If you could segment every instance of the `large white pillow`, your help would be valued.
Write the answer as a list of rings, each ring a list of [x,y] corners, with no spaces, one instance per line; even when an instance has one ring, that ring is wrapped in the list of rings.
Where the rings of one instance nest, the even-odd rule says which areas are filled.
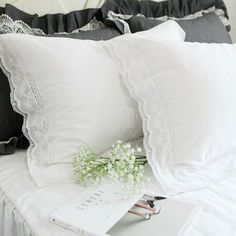
[[[157,179],[161,184],[165,193],[172,194],[194,190],[205,187],[212,183],[220,180],[225,177],[235,176],[236,170],[236,45],[220,44],[206,44],[162,41],[156,42],[139,39],[123,41],[113,53],[113,57],[121,62],[123,67],[122,71],[127,71],[122,76],[132,96],[138,101],[143,124],[145,139],[144,143],[148,160]],[[130,57],[134,58],[131,63]]]
[[[41,186],[71,180],[72,172],[70,163],[74,154],[82,145],[87,144],[97,153],[101,153],[107,150],[118,140],[133,140],[143,136],[141,122],[136,103],[128,94],[119,77],[119,66],[114,62],[105,49],[109,42],[98,42],[86,40],[77,40],[61,38],[50,38],[25,35],[8,34],[0,36],[0,56],[3,67],[9,75],[9,79],[12,86],[12,103],[15,109],[25,116],[23,131],[30,141],[31,145],[27,153],[28,164],[30,173],[37,185]],[[118,45],[126,38],[161,38],[170,38],[183,41],[185,37],[183,30],[174,22],[170,21],[149,31],[134,35],[118,37],[114,42]]]

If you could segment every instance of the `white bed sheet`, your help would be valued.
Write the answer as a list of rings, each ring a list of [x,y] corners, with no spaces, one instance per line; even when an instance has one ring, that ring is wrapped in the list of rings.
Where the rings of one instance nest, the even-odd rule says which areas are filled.
[[[49,222],[48,217],[56,208],[62,205],[70,199],[74,197],[84,189],[74,184],[69,184],[39,189],[37,189],[29,177],[26,162],[26,153],[22,151],[13,155],[0,158],[0,236],[29,236],[33,235],[42,236],[72,236],[79,235],[59,227]],[[225,180],[206,189],[179,195],[177,198],[200,204],[202,206],[202,210],[200,214],[188,231],[188,236],[227,236],[236,235],[236,174],[234,178]]]

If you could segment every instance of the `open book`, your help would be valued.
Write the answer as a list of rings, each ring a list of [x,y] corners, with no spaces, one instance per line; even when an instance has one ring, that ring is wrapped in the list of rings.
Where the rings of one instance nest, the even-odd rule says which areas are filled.
[[[93,236],[116,235],[130,236],[131,235],[142,236],[144,231],[146,236],[157,235],[173,236],[178,234],[184,230],[186,226],[196,213],[198,208],[188,203],[186,203],[172,199],[165,199],[156,203],[160,209],[160,213],[152,216],[150,220],[146,220],[138,216],[128,213],[129,210],[141,199],[147,198],[144,192],[127,197],[122,191],[120,185],[112,184],[105,184],[102,185],[90,187],[69,203],[63,206],[57,210],[49,217],[50,221],[58,225],[83,235]]]

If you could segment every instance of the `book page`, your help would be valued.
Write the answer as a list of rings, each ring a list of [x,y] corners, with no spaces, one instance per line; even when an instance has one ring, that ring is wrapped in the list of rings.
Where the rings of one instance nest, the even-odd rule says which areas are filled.
[[[140,193],[129,197],[125,195],[122,191],[122,187],[117,184],[106,184],[102,185],[90,187],[79,195],[78,198],[69,203],[63,207],[59,209],[54,213],[50,217],[52,221],[70,229],[74,231],[82,233],[85,232],[89,232],[95,235],[103,235],[127,213],[138,200],[142,197],[143,193]]]

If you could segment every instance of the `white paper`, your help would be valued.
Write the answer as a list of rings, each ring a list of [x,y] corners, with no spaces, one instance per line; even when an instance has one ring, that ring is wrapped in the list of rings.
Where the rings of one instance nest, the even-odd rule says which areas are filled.
[[[89,188],[83,192],[75,199],[71,202],[59,209],[50,216],[50,220],[57,224],[74,231],[80,233],[84,235],[103,235],[117,223],[143,195],[145,193],[140,193],[129,197],[123,194],[121,185],[111,184],[107,184],[103,185],[95,186]]]

